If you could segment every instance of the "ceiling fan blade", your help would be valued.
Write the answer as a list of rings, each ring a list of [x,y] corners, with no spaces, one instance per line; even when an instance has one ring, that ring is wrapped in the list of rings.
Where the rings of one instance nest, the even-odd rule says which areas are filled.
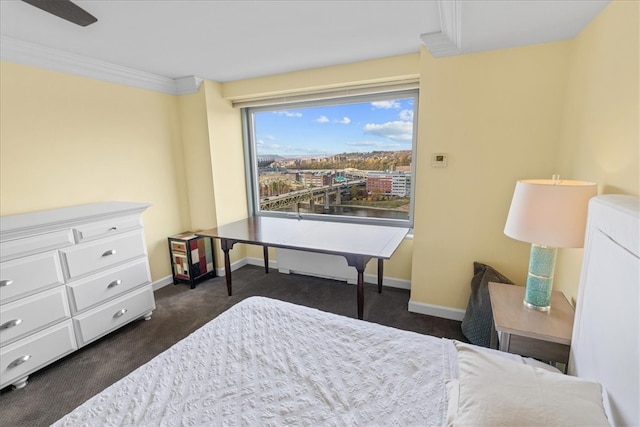
[[[42,10],[81,26],[87,26],[97,21],[97,18],[87,12],[69,0],[22,0],[25,2]]]

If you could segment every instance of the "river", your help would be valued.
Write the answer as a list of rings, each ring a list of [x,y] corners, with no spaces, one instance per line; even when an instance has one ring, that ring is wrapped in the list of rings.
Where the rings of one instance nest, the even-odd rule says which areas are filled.
[[[324,209],[324,205],[315,205],[313,213],[317,214],[340,215],[345,215],[359,217],[369,217],[391,219],[408,220],[409,216],[408,212],[375,208],[370,208],[358,206],[352,206],[330,205],[328,210]],[[298,212],[296,205],[280,209],[279,211],[286,212]],[[299,212],[302,213],[311,213],[307,205],[301,205]]]

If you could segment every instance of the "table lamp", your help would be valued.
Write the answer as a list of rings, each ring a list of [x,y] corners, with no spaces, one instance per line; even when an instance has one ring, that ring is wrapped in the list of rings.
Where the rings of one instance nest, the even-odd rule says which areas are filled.
[[[535,310],[549,311],[557,251],[557,248],[583,248],[586,224],[588,201],[597,194],[597,187],[595,183],[580,181],[561,180],[555,174],[552,179],[521,180],[517,181],[504,231],[507,236],[531,244],[531,249],[524,301],[524,305]]]

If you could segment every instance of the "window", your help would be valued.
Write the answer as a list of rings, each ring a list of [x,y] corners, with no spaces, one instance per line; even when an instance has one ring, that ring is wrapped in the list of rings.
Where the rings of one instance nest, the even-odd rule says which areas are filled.
[[[317,219],[379,223],[412,226],[414,168],[418,90],[405,90],[400,92],[244,108],[250,205],[254,213],[260,215],[291,215],[312,217]]]

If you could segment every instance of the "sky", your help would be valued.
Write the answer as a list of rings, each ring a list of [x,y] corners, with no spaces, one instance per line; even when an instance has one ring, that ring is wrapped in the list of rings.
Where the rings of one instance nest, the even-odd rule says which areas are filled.
[[[296,108],[274,111],[254,112],[254,126],[257,151],[258,155],[274,154],[285,157],[318,156],[352,152],[412,150],[414,98],[400,98],[373,102],[365,102],[305,108]]]

